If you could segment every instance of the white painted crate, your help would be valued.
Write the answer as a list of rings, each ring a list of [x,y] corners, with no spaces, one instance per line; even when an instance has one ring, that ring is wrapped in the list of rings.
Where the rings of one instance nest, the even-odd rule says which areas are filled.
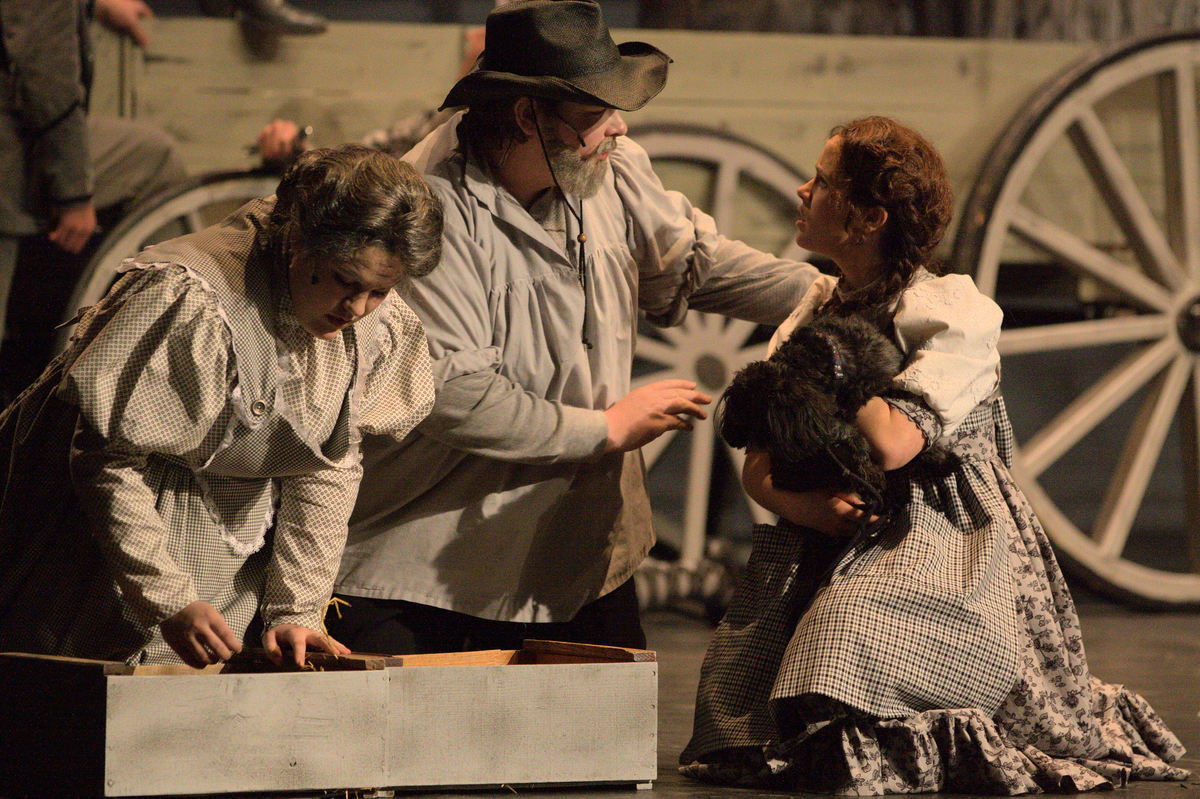
[[[131,668],[115,663],[22,655],[0,655],[0,786],[0,794],[28,792],[115,796],[201,794],[376,788],[463,787],[627,783],[645,786],[655,778],[657,754],[657,666],[653,652],[528,641],[524,649],[382,659],[363,657],[354,670],[257,673],[198,672],[184,667]]]

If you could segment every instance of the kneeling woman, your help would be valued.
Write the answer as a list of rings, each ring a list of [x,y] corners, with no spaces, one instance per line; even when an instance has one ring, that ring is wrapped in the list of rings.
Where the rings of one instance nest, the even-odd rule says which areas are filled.
[[[924,138],[886,118],[868,118],[835,129],[817,162],[814,179],[801,188],[797,243],[835,260],[840,276],[819,278],[772,340],[772,347],[819,314],[854,315],[870,320],[897,343],[906,359],[886,399],[874,396],[858,413],[857,422],[889,480],[898,508],[875,544],[863,538],[844,548],[861,512],[834,494],[783,492],[772,485],[766,452],[748,452],[742,481],[751,497],[786,520],[756,528],[750,563],[704,660],[692,740],[682,756],[685,774],[732,783],[874,795],[949,790],[1006,794],[1105,787],[1128,777],[1179,779],[1187,774],[1167,764],[1183,753],[1179,742],[1139,696],[1090,676],[1073,603],[1042,527],[1010,473],[1013,434],[999,392],[1000,309],[964,275],[941,275],[931,255],[951,219],[950,193],[941,159]],[[956,453],[959,464],[946,475],[912,460],[934,442]]]
[[[344,653],[346,648],[319,633],[360,479],[359,431],[402,437],[430,411],[434,397],[424,328],[393,288],[430,271],[440,259],[442,210],[439,202],[411,166],[361,146],[307,152],[287,171],[274,197],[250,202],[214,227],[151,247],[122,266],[123,276],[101,302],[83,312],[70,347],[0,417],[0,640],[0,650],[146,662],[214,663],[238,651],[255,612],[261,613],[264,646],[278,661],[287,647],[298,664],[309,646]]]

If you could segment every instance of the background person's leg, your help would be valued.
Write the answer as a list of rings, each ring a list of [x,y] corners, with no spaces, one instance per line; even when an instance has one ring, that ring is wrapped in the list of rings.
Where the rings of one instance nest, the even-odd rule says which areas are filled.
[[[569,622],[529,625],[525,637],[640,649],[646,648],[647,640],[642,626],[634,581],[630,579],[613,591],[586,605]]]
[[[340,601],[337,611],[331,607],[326,614],[325,623],[330,635],[356,652],[396,655],[462,651],[466,647],[468,635],[467,627],[474,618],[438,608],[400,600],[388,600],[335,594]]]
[[[13,385],[9,377],[13,364],[7,363],[8,354],[4,345],[6,312],[11,287],[15,273],[20,238],[0,235],[0,374],[5,375],[0,380],[0,408],[8,405],[20,390]]]
[[[89,117],[87,121],[89,141],[95,172],[95,190],[93,201],[99,215],[111,217],[114,210],[117,216],[122,216],[160,190],[185,179],[187,173],[174,140],[158,127],[135,120],[105,117]]]

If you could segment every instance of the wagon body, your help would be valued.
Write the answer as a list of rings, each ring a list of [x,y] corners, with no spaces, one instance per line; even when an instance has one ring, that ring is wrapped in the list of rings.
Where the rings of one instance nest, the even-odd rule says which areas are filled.
[[[625,117],[633,127],[676,122],[727,131],[805,169],[812,166],[832,125],[872,112],[893,116],[927,133],[945,156],[958,197],[967,194],[993,138],[1045,80],[1089,51],[1085,43],[707,32],[615,30],[615,40],[649,40],[674,58],[665,90],[653,103]],[[316,143],[332,144],[355,140],[408,115],[438,107],[455,77],[466,28],[454,25],[340,22],[320,37],[280,38],[269,53],[256,53],[247,46],[237,26],[220,19],[179,17],[155,20],[148,53],[98,28],[99,54],[92,112],[134,117],[158,124],[178,138],[184,159],[192,173],[251,168],[257,160],[242,146],[253,142],[264,123],[278,116],[312,124]],[[778,230],[759,234],[777,238]]]

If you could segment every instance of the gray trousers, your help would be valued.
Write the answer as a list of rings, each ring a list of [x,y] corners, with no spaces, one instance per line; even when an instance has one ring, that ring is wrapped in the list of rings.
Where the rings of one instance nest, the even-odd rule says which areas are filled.
[[[115,206],[130,210],[156,192],[186,177],[186,172],[173,139],[156,127],[144,122],[119,118],[91,117],[87,120],[89,146],[95,174],[93,202],[98,212]],[[33,297],[9,297],[16,264],[19,238],[0,232],[0,332],[4,331],[4,322],[9,302],[38,301]]]

